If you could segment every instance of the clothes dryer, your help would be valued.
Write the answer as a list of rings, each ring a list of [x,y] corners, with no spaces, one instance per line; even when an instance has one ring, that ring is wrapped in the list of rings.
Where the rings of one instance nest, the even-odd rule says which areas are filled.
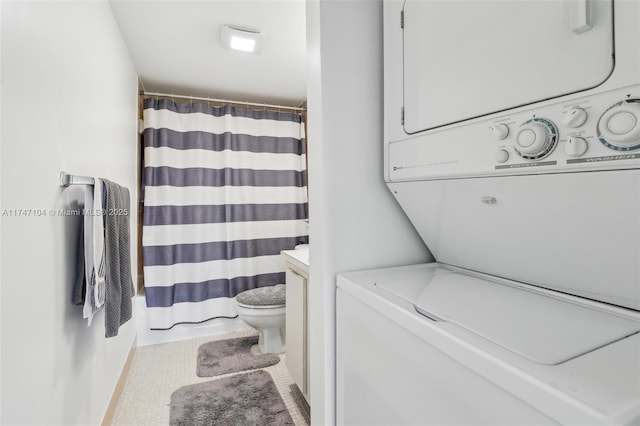
[[[384,1],[385,108],[384,174],[387,185],[437,260],[431,264],[341,274],[337,280],[337,350],[338,424],[640,424],[640,3],[624,1]]]

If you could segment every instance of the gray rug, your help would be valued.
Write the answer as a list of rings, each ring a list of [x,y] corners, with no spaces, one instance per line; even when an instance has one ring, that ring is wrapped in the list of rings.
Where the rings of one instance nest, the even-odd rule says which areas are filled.
[[[242,338],[223,340],[206,343],[200,346],[198,350],[196,374],[200,377],[209,377],[231,373],[267,367],[276,364],[280,361],[280,357],[275,354],[260,354],[256,355],[252,354],[250,350],[252,346],[258,343],[258,336],[251,336]]]
[[[172,394],[170,410],[170,426],[217,425],[224,426],[293,425],[294,423],[269,373],[262,370],[239,374],[202,383],[181,387]]]

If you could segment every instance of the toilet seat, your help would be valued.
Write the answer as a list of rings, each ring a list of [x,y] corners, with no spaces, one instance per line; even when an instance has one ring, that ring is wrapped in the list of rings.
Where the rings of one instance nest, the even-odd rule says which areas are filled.
[[[283,308],[287,305],[284,304],[272,305],[256,305],[242,304],[244,303],[237,302],[238,307],[242,308],[251,309],[272,309]]]

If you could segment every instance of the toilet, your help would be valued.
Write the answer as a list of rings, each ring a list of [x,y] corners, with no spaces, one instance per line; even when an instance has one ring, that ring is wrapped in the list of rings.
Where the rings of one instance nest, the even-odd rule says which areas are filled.
[[[273,286],[262,287],[245,291],[236,295],[237,311],[239,318],[260,332],[258,345],[262,353],[281,353],[285,351],[285,299],[286,293],[284,284],[278,284]]]

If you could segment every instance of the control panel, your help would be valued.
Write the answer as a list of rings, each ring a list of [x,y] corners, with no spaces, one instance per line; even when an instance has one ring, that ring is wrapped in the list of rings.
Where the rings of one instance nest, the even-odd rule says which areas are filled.
[[[640,86],[633,86],[586,97],[557,102],[530,108],[523,107],[515,111],[427,132],[397,142],[391,141],[388,146],[388,176],[391,181],[498,175],[557,173],[581,171],[640,168]]]

